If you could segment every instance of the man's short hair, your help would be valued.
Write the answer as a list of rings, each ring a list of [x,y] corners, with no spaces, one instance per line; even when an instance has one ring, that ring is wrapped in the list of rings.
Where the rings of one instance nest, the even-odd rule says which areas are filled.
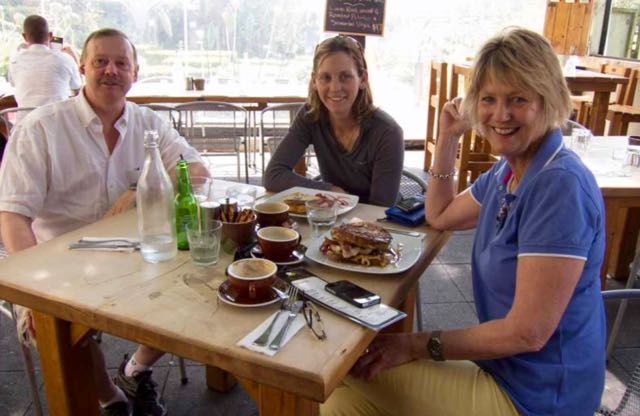
[[[109,37],[120,37],[124,39],[131,45],[133,53],[134,64],[137,64],[137,52],[135,46],[127,36],[126,34],[119,30],[111,28],[104,28],[95,31],[90,34],[86,39],[83,46],[80,58],[80,61],[83,62],[86,58],[88,52],[87,47],[90,41],[94,39]]]
[[[49,38],[49,32],[48,23],[46,19],[41,16],[37,15],[30,15],[24,20],[23,25],[23,32],[27,41],[31,43],[45,44]]]

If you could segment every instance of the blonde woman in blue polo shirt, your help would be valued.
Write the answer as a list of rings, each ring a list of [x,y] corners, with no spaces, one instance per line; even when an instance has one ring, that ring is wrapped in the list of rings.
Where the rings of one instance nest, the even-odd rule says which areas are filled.
[[[341,415],[377,414],[396,415],[594,415],[604,387],[606,326],[599,277],[604,250],[604,211],[602,197],[592,174],[572,151],[563,146],[560,128],[570,112],[570,98],[559,63],[551,46],[540,34],[512,27],[485,43],[476,57],[465,102],[455,99],[444,106],[427,196],[427,221],[434,227],[451,231],[477,227],[472,256],[472,275],[476,308],[480,324],[462,329],[378,336],[352,369],[351,375],[322,408],[322,414]],[[503,158],[464,192],[456,195],[453,182],[455,158],[460,135],[473,126],[490,142],[493,151]]]

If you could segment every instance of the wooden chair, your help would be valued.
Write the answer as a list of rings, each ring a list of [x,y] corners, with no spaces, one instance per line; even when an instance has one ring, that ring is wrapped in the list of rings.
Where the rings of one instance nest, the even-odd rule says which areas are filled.
[[[439,113],[447,98],[447,70],[448,64],[444,62],[432,61],[430,67],[430,75],[429,90],[427,100],[427,128],[425,142],[424,171],[427,171],[431,166],[432,156],[435,149],[435,143],[437,136],[437,129]]]
[[[615,104],[609,106],[607,115],[607,119],[610,123],[609,128],[608,135],[626,135],[628,130],[629,123],[634,122],[640,122],[640,108],[633,105],[635,93],[637,87],[639,70],[635,68],[631,68],[613,65],[606,65],[605,70],[618,75],[625,76],[629,80],[627,84],[619,86],[616,95],[617,99]],[[616,70],[620,72],[612,72]]]
[[[608,135],[626,135],[630,122],[640,122],[640,108],[633,107],[633,103],[638,80],[638,69],[615,63],[602,64],[601,72],[608,74],[628,78],[627,84],[619,85],[612,96],[612,100],[607,113],[607,120],[610,121]],[[591,102],[583,102],[578,113],[579,115],[576,120],[581,124],[588,124],[591,108]]]
[[[490,169],[499,159],[491,153],[491,147],[487,140],[478,135],[474,130],[465,133],[459,147],[458,157],[456,161],[458,172],[458,192],[462,191],[482,173]],[[460,84],[466,90],[469,83],[470,65],[451,65],[450,90],[449,97],[454,98],[459,95]]]

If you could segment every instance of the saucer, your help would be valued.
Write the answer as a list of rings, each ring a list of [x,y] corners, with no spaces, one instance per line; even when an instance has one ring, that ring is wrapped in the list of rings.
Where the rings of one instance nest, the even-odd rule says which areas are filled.
[[[278,262],[274,261],[277,265],[282,266],[286,266],[299,264],[303,262],[304,258],[304,253],[301,246],[298,246],[287,260],[282,262]],[[263,254],[260,245],[256,245],[250,250],[251,257],[256,258],[263,258]]]
[[[230,305],[241,307],[259,307],[269,305],[279,301],[281,299],[273,289],[268,300],[263,300],[259,301],[241,298],[236,298],[236,294],[229,280],[225,280],[218,288],[218,297],[221,301]]]

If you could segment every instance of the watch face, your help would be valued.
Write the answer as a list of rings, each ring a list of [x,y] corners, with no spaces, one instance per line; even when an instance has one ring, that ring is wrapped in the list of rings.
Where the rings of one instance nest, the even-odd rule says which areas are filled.
[[[442,353],[441,348],[441,342],[439,337],[440,335],[439,331],[434,331],[434,332],[429,340],[427,345],[427,349],[432,359],[436,361],[443,361]]]

